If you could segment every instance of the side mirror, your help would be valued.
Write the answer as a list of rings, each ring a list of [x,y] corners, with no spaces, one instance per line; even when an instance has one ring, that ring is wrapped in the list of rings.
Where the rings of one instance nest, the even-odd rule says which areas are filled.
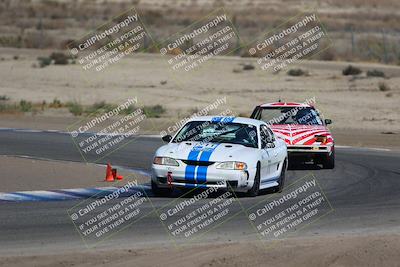
[[[272,142],[262,142],[262,149],[275,148],[275,144]]]
[[[172,136],[170,135],[166,135],[162,137],[162,140],[167,143],[168,143],[172,140]]]
[[[270,142],[266,144],[266,148],[275,148],[275,144],[272,142]]]
[[[267,147],[267,143],[263,142],[261,142],[261,149],[265,149]]]
[[[326,125],[331,124],[332,124],[332,120],[330,119],[325,119],[325,121],[324,121]]]

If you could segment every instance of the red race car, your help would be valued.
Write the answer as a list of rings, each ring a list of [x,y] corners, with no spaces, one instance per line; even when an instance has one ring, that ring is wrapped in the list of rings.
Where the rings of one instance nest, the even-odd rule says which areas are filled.
[[[257,106],[252,113],[251,118],[261,120],[266,122],[277,136],[285,141],[288,149],[289,157],[300,157],[306,159],[312,159],[315,163],[320,164],[327,169],[333,169],[335,164],[335,159],[334,140],[327,126],[333,122],[329,119],[322,120],[317,110],[312,105],[300,103],[288,102],[275,102],[273,103],[268,103]]]

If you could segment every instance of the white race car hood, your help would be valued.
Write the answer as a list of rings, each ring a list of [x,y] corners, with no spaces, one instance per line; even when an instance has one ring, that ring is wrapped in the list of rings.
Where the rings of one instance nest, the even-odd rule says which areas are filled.
[[[255,156],[257,149],[237,144],[233,144],[223,143],[219,144],[213,143],[187,142],[183,142],[181,143],[170,143],[159,148],[156,153],[156,156],[160,156],[169,157],[182,160],[207,161],[217,162],[228,161],[242,161],[246,162],[246,159],[249,159]]]

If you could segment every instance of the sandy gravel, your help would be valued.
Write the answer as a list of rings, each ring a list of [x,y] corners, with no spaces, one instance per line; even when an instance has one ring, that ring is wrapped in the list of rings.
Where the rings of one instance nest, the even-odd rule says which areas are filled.
[[[172,266],[177,267],[188,266],[310,266],[399,266],[400,256],[398,252],[400,248],[400,236],[396,234],[367,234],[369,235],[339,236],[328,236],[316,238],[293,238],[265,243],[251,242],[200,245],[190,246],[180,250],[173,247],[159,247],[140,249],[127,248],[123,250],[118,249],[105,251],[93,250],[48,255],[0,257],[0,266],[150,266]]]
[[[51,102],[55,97],[63,101],[77,101],[83,104],[91,104],[103,100],[114,103],[121,103],[132,97],[138,97],[138,106],[160,104],[167,108],[166,120],[173,121],[190,113],[190,110],[196,107],[200,109],[220,98],[227,98],[226,104],[220,106],[220,110],[230,109],[236,113],[250,114],[256,104],[275,101],[280,98],[286,101],[303,101],[315,97],[317,106],[324,115],[334,121],[334,128],[370,129],[386,131],[400,131],[400,109],[398,105],[400,93],[400,67],[377,64],[352,64],[360,67],[365,73],[359,77],[342,76],[341,71],[350,63],[340,62],[300,61],[288,68],[300,67],[309,72],[309,76],[295,77],[287,75],[285,70],[274,75],[258,69],[245,71],[241,64],[246,63],[256,64],[254,59],[231,57],[223,57],[209,60],[194,71],[174,73],[167,65],[167,58],[154,54],[136,54],[129,58],[125,58],[101,72],[84,71],[79,65],[58,66],[54,65],[44,68],[33,68],[37,56],[50,54],[50,50],[6,49],[2,48],[0,54],[7,59],[0,62],[0,95],[8,95],[14,102],[23,99],[36,102]],[[366,77],[365,72],[372,69],[383,70],[389,78],[374,78]],[[386,83],[391,89],[387,91],[380,91],[377,85],[381,82]],[[57,112],[57,116],[72,117],[64,112]],[[14,54],[21,55],[18,60],[11,59]]]

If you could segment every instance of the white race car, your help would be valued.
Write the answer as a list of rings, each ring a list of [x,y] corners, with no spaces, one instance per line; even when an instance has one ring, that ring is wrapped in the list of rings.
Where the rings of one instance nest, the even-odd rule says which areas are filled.
[[[155,195],[168,195],[174,187],[182,187],[191,188],[196,187],[203,188],[214,187],[218,189],[228,189],[238,192],[246,192],[248,196],[257,196],[260,189],[275,188],[275,191],[281,192],[283,188],[287,166],[287,147],[283,140],[276,138],[275,134],[270,130],[265,122],[248,118],[232,117],[218,117],[207,116],[203,117],[197,117],[188,121],[174,136],[167,135],[162,138],[167,144],[159,148],[155,154],[152,166],[152,175],[151,180],[152,190]]]

